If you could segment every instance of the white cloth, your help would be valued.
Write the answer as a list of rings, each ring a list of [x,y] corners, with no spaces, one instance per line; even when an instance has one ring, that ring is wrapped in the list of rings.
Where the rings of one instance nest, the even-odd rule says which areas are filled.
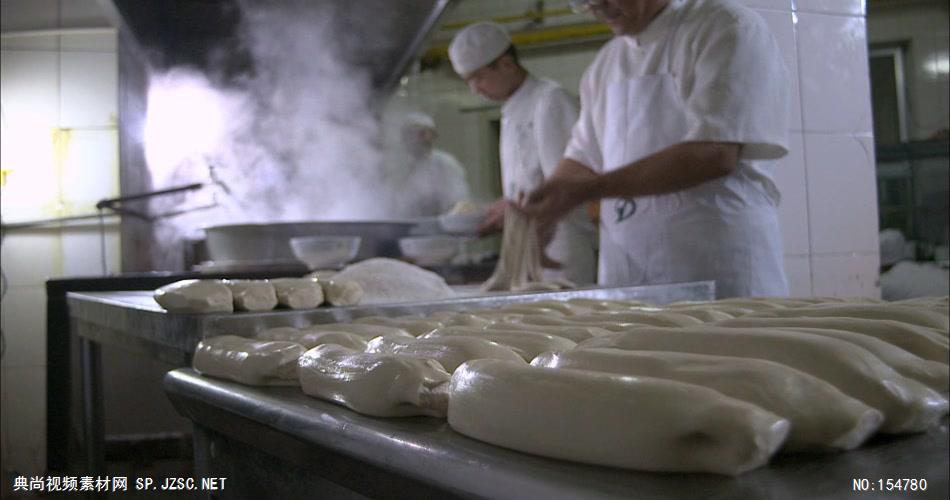
[[[455,157],[446,152],[436,149],[422,159],[409,159],[409,173],[400,192],[407,194],[403,197],[409,205],[405,209],[405,215],[414,217],[435,216],[448,212],[456,203],[470,199],[470,189],[465,177],[465,170]]]
[[[787,76],[777,44],[760,16],[730,0],[673,0],[639,36],[618,36],[602,48],[581,81],[582,110],[565,155],[601,173],[617,169],[677,143],[695,141],[742,143],[739,166],[734,173],[690,189],[665,195],[640,197],[634,200],[604,199],[601,205],[602,224],[599,281],[601,285],[641,284],[716,279],[717,296],[787,295],[776,209],[780,196],[763,160],[778,158],[787,153]]]
[[[898,300],[921,297],[937,297],[947,295],[950,288],[950,275],[947,270],[943,269],[932,263],[905,262],[899,262],[887,272],[882,274],[880,280],[882,298],[886,300]]]
[[[501,110],[500,153],[503,193],[506,198],[517,201],[522,194],[527,195],[553,173],[564,152],[565,146],[570,137],[571,129],[577,118],[577,104],[574,98],[553,81],[535,78],[529,75],[515,93],[507,99]],[[579,285],[594,284],[596,261],[596,231],[582,206],[558,224],[554,238],[546,249],[547,255],[564,266],[560,270],[545,269],[544,274],[545,280],[567,279]]]

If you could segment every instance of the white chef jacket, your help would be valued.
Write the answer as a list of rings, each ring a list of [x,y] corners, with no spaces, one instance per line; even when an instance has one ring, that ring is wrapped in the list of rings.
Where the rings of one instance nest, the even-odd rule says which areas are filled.
[[[675,218],[680,209],[687,218],[702,212],[719,214],[720,219],[746,220],[749,213],[766,225],[745,232],[767,227],[774,218],[780,195],[770,176],[768,160],[787,154],[787,75],[776,43],[762,17],[732,0],[674,0],[637,36],[618,36],[604,46],[582,78],[580,90],[582,110],[564,155],[600,172],[607,172],[668,147],[660,144],[653,150],[639,151],[619,164],[605,164],[606,137],[616,135],[616,129],[635,123],[664,128],[663,110],[655,110],[645,101],[641,107],[634,101],[622,119],[607,105],[607,89],[615,85],[658,77],[671,78],[687,124],[678,142],[702,141],[742,143],[739,166],[732,174],[680,192],[633,200]],[[721,277],[733,272],[758,273],[763,265],[777,284],[774,288],[739,290],[737,294],[780,294],[787,290],[781,264],[781,238],[769,237],[766,262],[756,257],[746,270],[717,269]],[[651,255],[627,256],[648,267],[669,252],[660,236],[649,246]],[[611,275],[610,262],[601,255],[600,281]],[[707,248],[702,251],[710,255],[725,249]],[[673,281],[684,279],[681,272]],[[661,282],[665,276],[653,276]],[[600,242],[604,247],[604,230]]]
[[[406,215],[415,217],[424,216],[435,216],[443,214],[451,210],[456,203],[470,199],[470,189],[465,177],[464,169],[457,159],[450,154],[441,150],[435,149],[429,154],[420,159],[411,159],[408,166],[409,174],[406,178],[403,187],[407,196],[401,198],[407,200],[412,205],[406,208]]]
[[[562,157],[573,126],[577,118],[577,101],[555,82],[528,75],[520,87],[506,101],[501,110],[500,154],[503,192],[506,199],[516,200],[534,190],[553,173]],[[574,211],[558,224],[554,238],[546,249],[548,256],[562,264],[562,270],[545,270],[545,279],[565,278],[579,285],[593,283],[595,279],[596,257],[596,230],[583,207]]]

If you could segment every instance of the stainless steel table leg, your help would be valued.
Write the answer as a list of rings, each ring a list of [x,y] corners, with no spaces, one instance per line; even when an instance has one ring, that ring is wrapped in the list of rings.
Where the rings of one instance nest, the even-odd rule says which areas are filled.
[[[93,341],[80,337],[81,374],[82,390],[83,418],[82,426],[83,432],[83,442],[85,449],[85,473],[91,477],[105,476],[104,449],[104,427],[101,355],[101,347]]]

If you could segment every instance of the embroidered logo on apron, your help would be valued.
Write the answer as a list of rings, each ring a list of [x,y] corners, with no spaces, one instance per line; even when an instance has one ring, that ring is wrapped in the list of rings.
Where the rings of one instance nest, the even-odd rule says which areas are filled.
[[[632,198],[620,198],[615,200],[614,205],[615,215],[616,213],[615,223],[619,223],[627,219],[635,214],[637,207],[636,201]]]

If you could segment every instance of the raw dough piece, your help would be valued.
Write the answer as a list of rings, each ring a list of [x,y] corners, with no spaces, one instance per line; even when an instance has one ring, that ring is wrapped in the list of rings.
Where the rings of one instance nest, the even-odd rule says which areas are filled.
[[[263,331],[256,337],[260,339],[292,341],[300,344],[307,349],[310,349],[323,344],[334,344],[361,351],[365,349],[367,344],[366,340],[359,336],[351,333],[339,331],[321,331],[303,330],[287,327],[278,327]]]
[[[351,306],[360,304],[364,294],[362,287],[358,282],[352,281],[344,281],[344,282],[329,280],[320,280],[324,295],[327,301],[333,306]]]
[[[745,317],[721,321],[714,325],[737,328],[766,328],[789,327],[822,328],[847,331],[870,336],[887,342],[927,360],[940,362],[946,364],[950,363],[950,349],[947,344],[946,339],[931,329],[897,321],[850,318],[761,318]]]
[[[534,315],[543,315],[553,317],[563,317],[566,315],[561,311],[556,309],[537,306],[530,307],[530,306],[519,304],[510,305],[496,309],[496,311],[509,314]]]
[[[395,317],[369,316],[356,319],[353,323],[395,327],[400,328],[415,336],[421,336],[445,325],[441,321],[432,318],[412,317]]]
[[[479,309],[468,311],[469,314],[478,318],[489,321],[492,323],[504,321],[519,321],[526,315],[522,314],[503,312],[496,310],[485,309],[487,310]],[[447,324],[444,326],[451,326]]]
[[[950,328],[947,317],[933,311],[909,306],[874,304],[847,304],[845,305],[827,305],[803,308],[791,308],[787,309],[763,311],[749,315],[755,317],[845,317],[865,319],[875,319],[894,320],[935,329],[945,332]]]
[[[527,331],[543,333],[560,337],[566,338],[575,342],[580,342],[590,338],[615,333],[605,329],[597,327],[579,326],[560,326],[536,325],[514,322],[498,322],[484,328],[490,331],[492,330]]]
[[[673,311],[683,315],[691,316],[699,320],[704,323],[711,323],[731,319],[735,317],[722,310],[717,310],[712,308],[696,307],[694,308],[678,308]]]
[[[788,421],[755,406],[723,395],[705,387],[646,377],[626,377],[589,371],[548,369],[495,360],[475,360],[462,365],[453,375],[449,391],[448,421],[453,430],[482,441],[533,454],[593,464],[642,470],[672,472],[709,472],[721,474],[738,474],[765,464],[781,445],[790,429]]]
[[[282,326],[280,327],[276,327],[268,328],[259,332],[255,337],[256,338],[264,340],[287,340],[293,337],[299,336],[301,332],[298,328],[286,326]]]
[[[582,314],[586,314],[594,311],[594,308],[568,301],[567,302],[554,300],[540,300],[542,301],[529,302],[517,304],[520,307],[552,309],[556,310],[567,316]]]
[[[398,355],[364,353],[331,344],[326,344],[307,351],[299,360],[299,376],[303,392],[311,396],[337,403],[363,414],[381,417],[397,417],[419,415],[444,416],[447,405],[445,387],[438,388],[449,380],[450,376],[437,361]]]
[[[778,302],[765,298],[734,297],[736,298],[718,299],[712,303],[716,305],[736,306],[757,311],[781,309],[785,309],[788,307]]]
[[[437,320],[446,326],[459,326],[484,327],[492,324],[495,320],[469,313],[465,313],[452,311],[439,311],[429,315],[428,318]]]
[[[577,320],[572,317],[555,318],[535,315],[529,315],[521,318],[516,322],[533,325],[561,327],[595,327],[614,332],[622,332],[636,325],[629,323],[610,321],[603,321]]]
[[[573,288],[573,284],[566,281],[544,282],[541,260],[541,250],[538,238],[536,222],[517,210],[509,207],[505,212],[505,216],[501,249],[498,263],[492,275],[481,287],[486,291],[513,291],[556,290],[564,288]]]
[[[175,282],[156,289],[153,295],[156,302],[170,312],[185,313],[233,312],[233,298],[230,289],[219,280],[200,280],[192,279]]]
[[[886,419],[880,431],[888,433],[916,432],[925,430],[938,422],[948,411],[947,399],[919,382],[903,377],[864,348],[842,340],[804,333],[770,329],[739,329],[705,326],[690,328],[668,328],[642,327],[623,334],[595,338],[581,343],[578,348],[604,347],[632,350],[673,351],[764,359],[784,364],[829,382],[843,392],[882,412]]]
[[[950,297],[945,296],[943,297],[921,297],[906,299],[890,302],[890,304],[897,305],[904,305],[914,307],[920,307],[932,309],[944,315],[950,316]]]
[[[382,258],[373,258],[348,266],[332,277],[332,281],[345,282],[357,282],[363,291],[362,304],[421,301],[427,301],[452,298],[455,294],[442,277],[437,274],[414,265],[394,259]]]
[[[324,302],[323,290],[319,283],[315,280],[304,278],[278,278],[271,281],[275,288],[279,304],[292,309],[311,309],[317,307]]]
[[[792,327],[778,329],[788,331],[801,332],[835,338],[846,341],[864,348],[876,356],[882,361],[903,376],[918,381],[936,391],[943,393],[950,391],[950,367],[939,362],[925,360],[900,348],[876,338],[847,331],[814,328]]]
[[[454,372],[457,367],[463,363],[474,359],[497,359],[525,363],[525,360],[511,349],[500,344],[484,339],[461,336],[447,336],[435,338],[413,339],[402,337],[379,337],[370,342],[366,348],[366,352],[389,354],[401,354],[420,358],[433,359],[439,362],[449,374]]]
[[[466,327],[445,327],[434,330],[421,338],[436,338],[450,336],[465,336],[488,340],[510,348],[522,357],[525,361],[529,361],[542,352],[553,350],[564,350],[573,348],[577,343],[565,338],[538,332],[521,331],[488,330]]]
[[[278,302],[274,286],[267,280],[224,280],[223,283],[232,291],[234,310],[251,311],[268,311],[273,309],[277,306]]]
[[[249,385],[284,385],[291,386],[298,385],[297,366],[298,359],[305,351],[304,347],[295,342],[258,340],[229,335],[203,339],[198,343],[193,358],[193,367],[199,373],[232,380]]]
[[[330,323],[328,324],[315,324],[307,327],[301,330],[308,332],[345,332],[356,335],[367,341],[377,337],[386,335],[391,336],[395,335],[409,337],[415,337],[402,327],[357,323]]]
[[[667,305],[666,308],[671,311],[677,312],[681,309],[693,309],[699,307],[727,314],[733,317],[742,317],[751,314],[755,310],[732,305],[719,304],[716,302],[679,302]]]
[[[657,310],[653,312],[627,310],[623,311],[599,312],[565,318],[566,321],[580,324],[589,323],[615,322],[619,324],[632,325],[638,325],[682,327],[698,325],[704,323],[697,318],[676,312],[664,311]]]
[[[616,349],[576,349],[571,351],[543,353],[532,361],[531,365],[550,368],[590,370],[639,377],[653,377],[704,386],[730,397],[751,403],[789,420],[792,426],[784,449],[792,451],[846,450],[857,447],[875,432],[884,420],[880,412],[845,394],[827,382],[782,364],[756,359],[660,351],[628,351]]]
[[[579,298],[569,299],[568,304],[581,307],[587,307],[594,310],[610,311],[617,310],[626,310],[635,307],[650,307],[651,305],[641,301],[635,300],[613,300],[599,299]]]

